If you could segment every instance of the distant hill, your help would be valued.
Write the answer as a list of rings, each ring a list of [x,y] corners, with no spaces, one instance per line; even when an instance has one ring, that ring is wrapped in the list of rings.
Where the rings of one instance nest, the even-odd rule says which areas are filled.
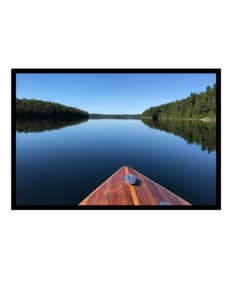
[[[139,119],[141,118],[141,114],[130,115],[126,114],[122,114],[118,115],[114,114],[89,114],[89,118],[92,119]]]
[[[171,118],[200,119],[205,118],[216,119],[216,83],[213,87],[207,86],[205,92],[193,93],[189,94],[191,95],[181,100],[177,100],[173,102],[150,108],[146,110],[142,113],[142,118],[151,118],[156,119],[167,118]]]
[[[27,99],[24,98],[20,100],[21,99],[16,98],[16,116],[27,117],[37,116],[38,117],[69,117],[84,118],[88,118],[89,114],[85,111],[72,107],[67,107],[67,106],[52,102],[48,102],[40,100],[30,99],[31,100]]]

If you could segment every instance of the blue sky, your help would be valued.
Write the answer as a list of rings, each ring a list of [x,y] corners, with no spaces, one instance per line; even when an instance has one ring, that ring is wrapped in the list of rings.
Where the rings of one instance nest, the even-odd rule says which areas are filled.
[[[69,106],[76,107],[91,113],[116,114],[139,114],[152,106],[156,106],[173,101],[180,100],[190,95],[191,92],[200,92],[205,91],[207,85],[213,86],[216,81],[216,74],[16,74],[16,98],[34,99],[55,102]]]

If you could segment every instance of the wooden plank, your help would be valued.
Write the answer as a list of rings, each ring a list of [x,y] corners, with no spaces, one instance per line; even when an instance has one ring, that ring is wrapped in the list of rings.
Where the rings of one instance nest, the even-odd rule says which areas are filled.
[[[123,185],[124,189],[124,193],[127,200],[128,205],[134,205],[133,199],[129,188],[127,183],[125,181]],[[126,174],[125,167],[123,167],[122,169],[122,173],[123,179]]]
[[[147,196],[144,191],[143,187],[141,187],[145,184],[144,183],[136,177],[136,183],[134,184],[134,188],[140,205],[150,205],[150,202]],[[134,175],[133,173],[132,175]]]
[[[98,205],[104,205],[105,199],[105,182],[100,188],[99,202]]]
[[[119,171],[115,174],[113,178],[114,186],[114,193],[115,201],[115,205],[122,205],[121,196],[122,177],[121,176],[121,169],[119,169]]]
[[[106,184],[105,185],[105,198],[104,205],[110,205],[110,180],[107,180]]]
[[[129,189],[131,193],[134,204],[135,205],[139,205],[139,202],[137,196],[135,192],[134,186],[129,184],[128,185]],[[128,174],[129,174],[128,168],[127,167],[123,168],[125,169],[125,173]]]
[[[130,172],[134,175],[140,180],[141,180],[142,184],[141,185],[141,189],[143,190],[143,194],[146,195],[147,195],[148,201],[149,201],[151,205],[157,205],[158,203],[156,199],[153,194],[152,194],[150,189],[147,183],[144,179],[144,178],[141,174],[134,170],[130,168],[129,167]]]
[[[139,204],[140,205],[150,205],[150,202],[147,198],[145,194],[144,196],[143,190],[141,188],[141,181],[142,180],[138,181],[138,178],[136,177],[136,181],[134,185],[133,185]],[[136,176],[135,173],[136,172],[131,172],[130,168],[128,167],[127,167],[129,174],[135,175]]]
[[[110,205],[115,205],[115,204],[116,200],[115,202],[114,188],[114,184],[112,176],[110,179]]]
[[[149,203],[146,203],[146,202],[142,193],[141,189],[136,189],[135,187],[135,192],[140,206],[141,205],[149,205]]]
[[[142,179],[142,181],[146,184],[147,188],[146,190],[147,192],[150,196],[150,201],[154,201],[155,199],[155,204],[153,205],[159,205],[161,201],[166,201],[162,198],[162,194],[160,198],[160,196],[159,192],[158,194],[157,192],[151,184],[152,183],[149,179],[142,175],[140,176],[144,177]],[[138,173],[137,175],[139,177],[138,175],[140,174],[136,171],[134,171]]]
[[[128,205],[128,200],[126,196],[126,190],[124,177],[125,175],[124,176],[125,172],[124,174],[123,169],[122,167],[120,170],[120,175],[122,179],[122,183],[120,191],[121,195],[121,199],[122,205]]]
[[[150,188],[148,187],[147,183],[144,179],[144,178],[141,174],[134,170],[130,168],[127,169],[132,173],[130,174],[137,176],[135,177],[142,181],[140,188],[144,198],[146,199],[146,203],[149,203],[146,205],[158,205],[159,201],[157,196],[154,196],[151,192]]]
[[[126,196],[125,188],[126,187],[122,186],[121,191],[121,197],[122,205],[128,205],[128,200]]]
[[[151,193],[152,199],[150,198],[148,198],[152,200],[150,200],[152,204],[153,205],[160,205],[160,200],[159,196],[152,188],[150,182],[147,178],[144,178],[143,180],[147,187],[146,192],[150,195]]]

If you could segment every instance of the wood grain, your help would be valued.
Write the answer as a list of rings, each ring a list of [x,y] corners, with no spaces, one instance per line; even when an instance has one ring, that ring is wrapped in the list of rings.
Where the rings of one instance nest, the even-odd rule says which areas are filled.
[[[121,172],[123,180],[123,184],[121,190],[122,190],[124,194],[126,199],[127,199],[127,205],[134,205],[133,199],[130,191],[129,187],[124,178],[125,175],[127,175],[125,168],[126,167],[122,167],[121,170]]]
[[[110,180],[107,180],[105,184],[105,200],[104,205],[110,205]]]
[[[160,205],[160,202],[163,201],[167,202],[173,205],[192,205],[187,202],[169,191],[133,169],[125,166],[121,168],[111,176],[86,198],[78,205],[143,205],[147,206],[152,205]],[[131,185],[127,183],[124,176],[128,174],[133,174],[137,179],[135,184]]]
[[[121,188],[122,182],[121,173],[121,169],[119,169],[119,170],[115,175],[113,178],[114,188],[115,205],[122,205],[121,196]]]
[[[105,184],[103,184],[100,188],[100,192],[98,205],[104,205],[105,197]]]
[[[132,176],[133,175],[141,181],[141,186],[139,186],[139,189],[143,195],[144,198],[146,198],[149,205],[158,205],[159,203],[159,201],[157,199],[158,197],[152,194],[150,189],[147,183],[144,179],[144,178],[141,174],[130,168],[127,169],[131,172]]]
[[[186,203],[184,204],[187,205],[191,205],[191,204],[179,197],[174,194],[168,190],[156,183],[151,180],[145,176],[136,171],[131,168],[129,168],[139,174],[145,178],[146,178],[150,181],[154,183],[160,187],[164,190],[165,190],[171,194],[172,194],[177,197],[178,197],[182,204]]]
[[[129,184],[128,185],[129,189],[131,193],[134,204],[135,205],[139,205],[139,202],[137,196],[135,192],[134,186]],[[127,176],[129,173],[128,169],[129,168],[125,167],[125,172]]]

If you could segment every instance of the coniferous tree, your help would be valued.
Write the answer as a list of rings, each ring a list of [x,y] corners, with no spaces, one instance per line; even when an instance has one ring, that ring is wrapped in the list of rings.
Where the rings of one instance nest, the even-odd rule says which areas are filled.
[[[191,92],[189,97],[166,104],[161,105],[156,107],[151,107],[143,112],[141,116],[143,118],[151,118],[155,119],[168,118],[179,118],[179,116],[183,117],[187,119],[194,118],[192,119],[207,118],[216,119],[216,84],[214,84],[212,89],[210,86],[206,86],[206,91],[197,93]]]
[[[16,116],[33,117],[31,116],[38,117],[69,117],[84,118],[88,118],[89,114],[85,111],[72,107],[67,107],[67,106],[52,102],[47,102],[40,100],[35,100],[32,98],[29,100],[24,98],[20,100],[20,99],[16,98]]]

